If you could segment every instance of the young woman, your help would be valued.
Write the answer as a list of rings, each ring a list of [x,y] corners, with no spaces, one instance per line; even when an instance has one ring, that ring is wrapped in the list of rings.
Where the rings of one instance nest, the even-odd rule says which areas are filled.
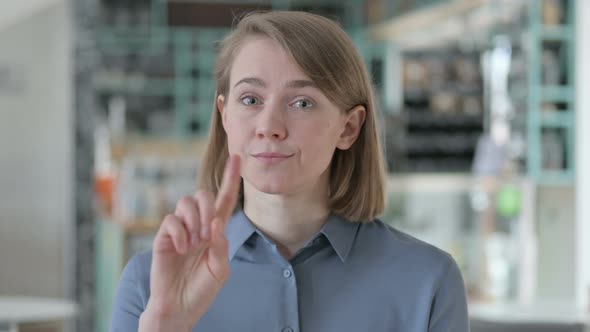
[[[178,202],[176,210],[164,219],[150,251],[134,256],[124,269],[118,290],[110,331],[180,331],[233,332],[237,331],[316,332],[347,331],[468,332],[468,322],[464,284],[458,267],[449,255],[388,226],[376,218],[384,210],[385,186],[383,162],[376,121],[376,109],[369,76],[353,43],[338,25],[327,18],[303,12],[269,12],[251,14],[242,19],[235,30],[223,41],[216,68],[216,99],[201,181],[202,189]]]

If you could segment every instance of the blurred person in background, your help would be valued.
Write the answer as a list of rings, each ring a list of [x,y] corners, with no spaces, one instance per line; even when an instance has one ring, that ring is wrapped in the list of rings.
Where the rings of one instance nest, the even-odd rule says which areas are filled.
[[[114,305],[111,331],[144,331],[396,331],[465,332],[469,330],[464,282],[456,263],[447,253],[392,228],[376,218],[384,209],[386,192],[383,159],[376,119],[376,107],[369,75],[358,52],[345,32],[333,21],[311,13],[279,11],[247,14],[222,42],[215,73],[216,99],[199,189],[194,196],[181,198],[174,212],[165,217],[155,238],[152,250],[133,256],[123,271]]]

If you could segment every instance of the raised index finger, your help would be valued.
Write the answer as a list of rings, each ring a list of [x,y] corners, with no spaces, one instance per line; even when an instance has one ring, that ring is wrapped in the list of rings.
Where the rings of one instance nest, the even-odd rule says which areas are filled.
[[[225,225],[231,216],[237,202],[240,188],[240,158],[236,155],[230,155],[227,162],[222,181],[221,187],[217,195],[215,204],[216,216],[221,218],[221,219]]]

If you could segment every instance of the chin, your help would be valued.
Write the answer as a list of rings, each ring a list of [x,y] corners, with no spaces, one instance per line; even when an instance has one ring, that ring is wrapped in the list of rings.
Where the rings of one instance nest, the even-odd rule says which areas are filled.
[[[287,194],[292,191],[292,184],[287,182],[284,176],[276,177],[278,176],[269,176],[269,174],[251,174],[254,176],[247,176],[243,179],[249,182],[252,187],[259,191],[267,194],[276,195]]]
[[[267,181],[266,181],[262,183],[258,182],[257,184],[256,182],[252,183],[255,188],[259,191],[267,194],[276,195],[285,194],[289,192],[288,188],[284,184],[278,183],[271,183]]]

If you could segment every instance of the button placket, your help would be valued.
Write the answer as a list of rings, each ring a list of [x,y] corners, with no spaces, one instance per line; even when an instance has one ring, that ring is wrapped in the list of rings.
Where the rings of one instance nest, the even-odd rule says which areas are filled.
[[[279,332],[295,332],[299,328],[298,321],[299,320],[297,306],[298,306],[296,277],[294,269],[292,264],[287,263],[283,265],[282,276],[285,281],[283,284],[285,291],[286,301],[284,302],[285,306],[285,313],[282,330]]]

